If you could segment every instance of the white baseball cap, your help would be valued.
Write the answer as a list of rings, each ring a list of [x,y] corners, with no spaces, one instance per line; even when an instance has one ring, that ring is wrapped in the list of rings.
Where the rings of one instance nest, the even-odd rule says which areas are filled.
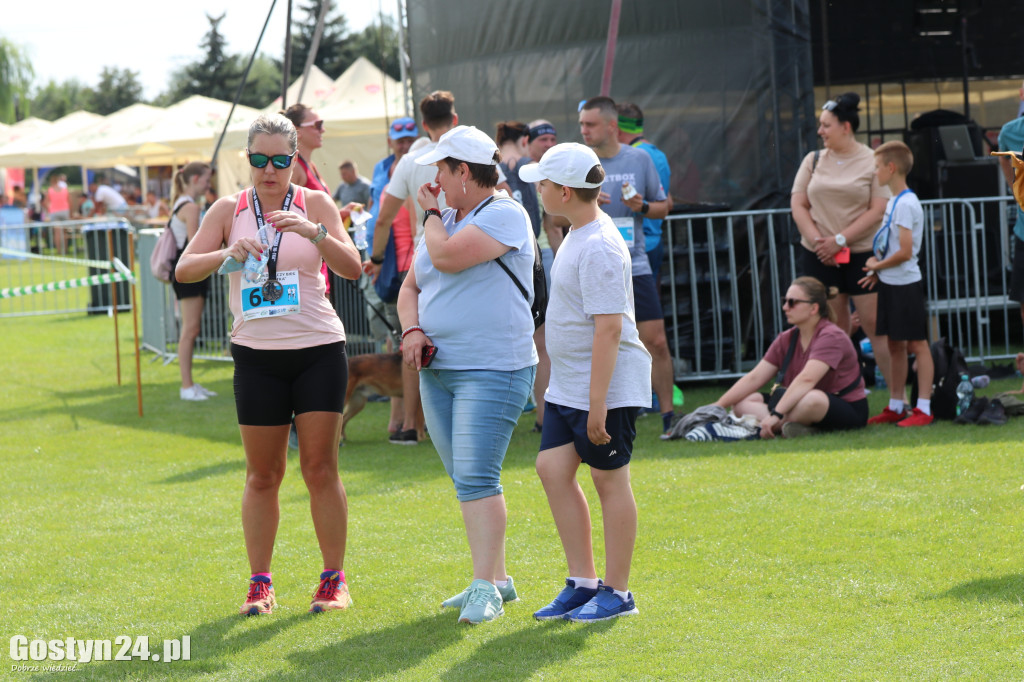
[[[465,162],[486,165],[497,165],[494,156],[498,149],[493,140],[475,127],[460,125],[443,134],[434,149],[416,158],[416,162],[421,165],[430,165],[449,157]]]
[[[539,163],[531,163],[519,169],[519,179],[528,182],[537,182],[545,178],[560,185],[576,188],[597,188],[602,186],[601,182],[587,182],[586,178],[593,167],[600,164],[599,158],[590,147],[577,143],[562,143],[552,147],[545,152]]]

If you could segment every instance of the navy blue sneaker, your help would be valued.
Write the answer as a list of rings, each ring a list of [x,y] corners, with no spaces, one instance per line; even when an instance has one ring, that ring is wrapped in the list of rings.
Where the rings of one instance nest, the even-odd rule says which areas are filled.
[[[534,613],[534,617],[538,620],[561,619],[569,612],[588,603],[597,593],[598,589],[577,588],[571,579],[565,579],[566,586],[555,598],[551,603]],[[599,589],[602,584],[599,580]]]
[[[640,613],[637,609],[631,592],[627,593],[627,598],[624,600],[614,592],[613,588],[603,585],[599,585],[596,595],[588,602],[565,615],[566,620],[586,623],[607,620],[621,616],[634,615]]]

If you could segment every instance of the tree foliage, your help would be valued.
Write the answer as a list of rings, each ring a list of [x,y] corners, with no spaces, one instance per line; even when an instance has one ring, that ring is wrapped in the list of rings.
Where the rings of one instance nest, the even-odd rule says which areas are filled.
[[[225,37],[220,33],[219,26],[227,13],[223,13],[217,17],[206,14],[210,27],[200,44],[205,52],[203,60],[186,65],[173,74],[170,90],[171,102],[178,101],[197,94],[221,100],[233,100],[241,73],[238,67],[238,58],[227,53]]]
[[[16,113],[27,115],[29,109],[27,95],[34,75],[31,63],[21,47],[5,38],[0,37],[0,122],[7,123],[14,123],[17,119]],[[17,108],[21,111],[16,112],[16,104],[24,105]]]
[[[325,0],[331,3],[328,9],[314,64],[332,78],[337,78],[360,56],[365,57],[394,78],[399,78],[398,46],[398,33],[393,19],[385,16],[383,23],[375,23],[356,33],[349,32],[346,17],[337,11],[337,3],[330,0]],[[323,0],[309,0],[300,9],[302,16],[293,20],[291,41],[292,45],[290,72],[290,82],[301,76],[312,44]]]
[[[77,79],[71,79],[60,82],[51,79],[48,83],[37,91],[32,100],[32,111],[34,115],[42,119],[52,121],[79,110],[95,111],[93,103],[94,97],[94,91]]]
[[[165,106],[197,94],[226,101],[233,101],[237,92],[239,83],[250,55],[231,54],[226,51],[226,42],[219,30],[219,24],[225,18],[223,14],[218,17],[206,15],[211,27],[205,35],[201,44],[205,51],[204,59],[184,66],[172,73],[168,90],[157,99],[158,103]],[[280,66],[260,53],[254,60],[239,100],[241,104],[261,108],[271,101],[279,94],[281,77]]]
[[[142,101],[143,88],[138,79],[139,73],[126,68],[122,69],[115,67],[104,67],[101,72],[99,83],[93,92],[92,103],[94,113],[102,115],[108,115],[132,104]]]

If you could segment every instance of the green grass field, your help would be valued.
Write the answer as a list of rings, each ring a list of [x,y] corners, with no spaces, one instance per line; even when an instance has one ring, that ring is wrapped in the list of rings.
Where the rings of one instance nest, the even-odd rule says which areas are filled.
[[[533,417],[523,417],[507,457],[503,479],[509,508],[508,563],[522,597],[496,622],[471,629],[438,603],[469,583],[470,563],[454,493],[431,446],[393,447],[385,439],[386,405],[373,404],[351,424],[339,464],[350,502],[349,549],[345,566],[355,604],[350,611],[314,617],[305,613],[321,566],[295,452],[281,492],[282,517],[273,569],[280,608],[271,616],[249,619],[237,616],[248,576],[239,517],[244,468],[231,395],[231,365],[199,362],[196,379],[221,394],[205,404],[178,401],[178,369],[143,357],[145,417],[137,416],[129,316],[121,324],[123,386],[116,386],[111,319],[80,316],[3,319],[0,350],[3,361],[0,450],[4,489],[0,504],[0,679],[42,679],[44,666],[70,661],[11,661],[10,640],[110,639],[148,635],[152,652],[162,652],[162,640],[190,636],[191,661],[106,661],[79,663],[73,679],[254,679],[258,680],[491,679],[1018,679],[1024,676],[1024,575],[1020,546],[1024,472],[1021,466],[1024,418],[1002,427],[961,427],[946,423],[910,430],[878,427],[855,433],[774,442],[712,443],[660,442],[656,417],[641,420],[632,470],[640,527],[631,583],[641,615],[595,626],[535,622],[530,615],[559,590],[567,569],[533,463],[540,436],[528,432]],[[686,389],[689,408],[714,399],[721,385]],[[1019,378],[996,382],[982,394],[1020,387]],[[882,408],[886,395],[872,394],[873,412]],[[599,508],[592,503],[596,532],[600,533]],[[582,485],[596,502],[586,473]]]

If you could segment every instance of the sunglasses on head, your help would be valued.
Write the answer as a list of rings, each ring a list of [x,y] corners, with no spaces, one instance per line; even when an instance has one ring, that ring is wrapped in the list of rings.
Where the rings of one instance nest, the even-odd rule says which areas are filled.
[[[284,154],[269,156],[264,154],[248,152],[249,163],[253,167],[261,169],[266,167],[270,163],[277,169],[285,169],[291,166],[295,153],[286,155]]]
[[[414,122],[400,123],[402,122],[396,122],[391,125],[391,129],[396,132],[407,131],[412,131],[416,129],[416,123]]]
[[[783,307],[794,308],[797,304],[802,303],[813,303],[809,300],[795,299],[786,297],[782,299],[782,303]]]
[[[306,122],[299,125],[299,127],[315,127],[319,131],[323,131],[324,121],[321,119],[316,119],[318,120]]]

